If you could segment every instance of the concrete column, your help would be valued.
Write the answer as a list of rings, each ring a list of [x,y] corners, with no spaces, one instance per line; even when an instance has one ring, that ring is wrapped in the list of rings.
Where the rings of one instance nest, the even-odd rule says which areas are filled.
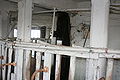
[[[108,25],[109,13],[109,9],[110,1],[108,0],[92,0],[92,4],[91,11],[92,9],[91,14],[91,30],[90,35],[91,33],[90,40],[90,45],[91,47],[100,48],[107,48],[107,46],[108,40],[107,42],[108,34]]]
[[[18,29],[17,27],[18,31],[17,40],[19,41],[30,42],[31,40],[31,29],[32,15],[32,0],[20,0],[18,3]],[[19,65],[17,67],[17,79],[15,80],[23,80],[21,79],[26,80],[30,80],[30,60],[31,62],[30,57],[30,51],[28,50],[23,51],[22,49],[19,49],[17,54],[16,55],[18,56],[17,61]]]
[[[18,40],[25,41],[26,42],[30,42],[31,34],[31,24],[32,20],[31,22],[32,18],[32,0],[22,0],[18,2]]]
[[[109,9],[110,1],[108,0],[91,0],[92,5],[91,10],[92,10],[91,13],[91,24],[90,39],[90,46],[96,48],[107,48],[108,39],[107,41],[108,35],[108,27],[109,13]],[[91,78],[88,79],[91,80],[97,80],[95,79],[99,80],[101,77],[105,77],[106,71],[106,59],[102,58],[97,60],[91,59],[87,60],[87,62],[95,64],[93,63],[96,63],[94,67],[91,67],[94,65],[90,64],[87,66],[92,66],[88,68],[88,72],[90,73],[86,74],[89,76],[89,75],[94,74],[94,78],[93,76],[90,76]]]

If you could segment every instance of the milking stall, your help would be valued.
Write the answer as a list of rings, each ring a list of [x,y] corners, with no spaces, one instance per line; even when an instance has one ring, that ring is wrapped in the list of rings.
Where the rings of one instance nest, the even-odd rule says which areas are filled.
[[[0,80],[120,80],[120,0],[0,0]]]

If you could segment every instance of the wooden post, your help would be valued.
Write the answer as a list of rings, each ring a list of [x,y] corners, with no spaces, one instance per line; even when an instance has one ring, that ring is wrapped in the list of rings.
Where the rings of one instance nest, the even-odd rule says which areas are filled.
[[[90,46],[96,48],[107,48],[107,44],[108,30],[108,24],[109,14],[109,10],[110,0],[92,0],[91,15],[91,24],[90,39]],[[105,66],[106,62],[106,59],[104,58],[100,58],[98,62],[98,69],[99,67],[98,71],[99,75],[97,75],[97,80],[102,77],[105,77],[105,73],[106,69],[105,71],[106,67],[105,69],[106,65]],[[94,80],[93,77],[94,76],[90,74],[94,74],[93,71],[89,71],[92,70],[90,69],[95,70],[95,68],[91,66],[92,67],[88,67],[87,72],[88,70],[87,76],[89,76],[89,79],[85,79],[88,80]],[[88,63],[93,63],[94,65],[94,61],[90,60],[86,60],[90,62]],[[94,77],[96,75],[95,73]],[[88,64],[87,66],[89,66]]]
[[[30,60],[31,62],[30,58],[31,60],[30,54],[30,50],[25,50],[23,56],[24,60],[23,61],[23,79],[26,80],[30,80],[31,76],[30,75]]]
[[[52,61],[52,54],[48,53],[43,54],[45,55],[44,60],[44,67],[48,67],[48,72],[44,72],[43,75],[43,80],[50,80],[51,71]]]
[[[15,78],[15,74],[13,73],[11,73],[11,80],[17,80]]]
[[[17,63],[18,57],[17,52],[18,54],[18,49],[16,49],[18,48],[14,49],[15,59],[16,66],[14,67],[14,75],[13,73],[11,79],[13,80],[17,80],[17,75],[18,77],[17,72],[18,67],[17,66],[18,66]]]
[[[15,76],[16,74],[15,79],[16,80],[22,80],[23,78],[23,50],[21,49],[16,49],[15,57],[16,59],[15,60],[16,64],[17,64],[15,68],[16,70],[15,71]]]
[[[108,59],[107,66],[106,79],[107,80],[112,80],[112,78],[113,66],[114,59]]]
[[[6,48],[4,44],[3,43],[2,50],[2,55],[4,56],[4,60],[2,60],[2,64],[6,64],[7,58],[7,46]],[[1,69],[3,69],[2,73],[3,77],[2,75],[3,79],[3,80],[7,79],[6,78],[5,74],[6,76],[6,66]]]
[[[60,80],[61,67],[61,56],[60,55],[56,55],[56,61],[55,74],[55,80]]]
[[[41,52],[37,52],[36,55],[36,70],[39,70],[41,65],[41,59],[42,55],[41,57]],[[35,78],[35,80],[40,80],[40,74],[39,72]]]
[[[32,0],[20,0],[18,3],[18,36],[17,40],[19,41],[30,42],[31,36],[31,29],[32,15]],[[21,59],[20,57],[19,59],[19,55],[18,57],[19,60],[20,58],[20,60],[25,62],[22,64],[22,61],[20,65],[20,66],[24,68],[19,68],[22,70],[18,70],[21,72],[21,78],[20,78],[18,74],[16,77],[19,77],[17,80],[22,80],[22,78],[25,80],[30,80],[30,51],[28,50],[29,51],[25,51],[24,56],[22,51],[22,54],[20,49],[20,53],[19,51],[18,54],[15,55],[18,55],[20,54]],[[19,69],[18,67],[17,69]],[[17,73],[19,73],[18,71]]]
[[[76,61],[76,57],[71,57],[70,60],[70,65],[69,76],[69,80],[74,80],[75,76],[75,71],[76,63],[75,65]]]
[[[13,49],[11,48],[9,48],[8,59],[8,63],[11,63],[12,59],[12,55]],[[7,80],[10,80],[11,72],[11,66],[8,66],[8,71],[7,76]]]

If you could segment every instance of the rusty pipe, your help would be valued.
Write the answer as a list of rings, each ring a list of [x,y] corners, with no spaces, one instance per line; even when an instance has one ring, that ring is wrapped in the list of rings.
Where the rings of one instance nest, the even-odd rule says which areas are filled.
[[[44,69],[36,70],[32,75],[31,80],[34,80],[35,77],[38,72],[48,72],[48,67],[44,67]]]
[[[13,66],[16,66],[16,63],[14,62],[12,63],[0,64],[0,67],[7,66],[11,66],[9,65]]]

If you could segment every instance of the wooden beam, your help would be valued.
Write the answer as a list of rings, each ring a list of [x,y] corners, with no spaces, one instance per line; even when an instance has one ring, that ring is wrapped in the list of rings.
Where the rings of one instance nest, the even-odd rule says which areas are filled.
[[[75,65],[76,61],[76,57],[72,57],[71,55],[70,61],[70,65],[69,76],[69,80],[74,80],[75,78],[75,73],[76,63]]]
[[[112,80],[113,68],[114,59],[108,59],[107,64],[107,69],[106,76],[106,80]]]

